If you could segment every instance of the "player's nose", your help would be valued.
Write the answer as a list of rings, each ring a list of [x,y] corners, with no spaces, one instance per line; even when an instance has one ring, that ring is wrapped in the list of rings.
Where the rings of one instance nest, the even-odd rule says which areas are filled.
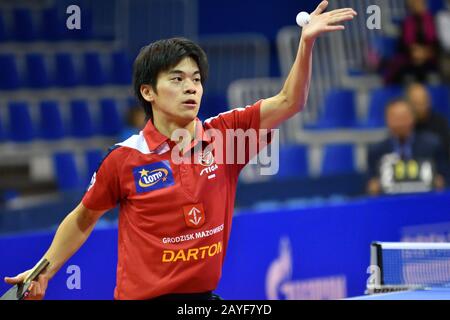
[[[194,82],[188,79],[189,80],[186,80],[184,88],[184,92],[190,94],[196,94],[197,92],[197,90],[195,86]]]

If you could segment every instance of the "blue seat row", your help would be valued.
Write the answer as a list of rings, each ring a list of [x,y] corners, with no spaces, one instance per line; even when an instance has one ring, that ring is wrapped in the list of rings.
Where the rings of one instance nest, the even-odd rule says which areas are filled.
[[[100,150],[88,150],[85,155],[87,174],[81,174],[76,161],[76,156],[73,152],[67,151],[55,153],[53,159],[55,172],[59,189],[64,191],[82,187],[86,187],[92,175],[97,169],[102,159],[104,153]],[[354,158],[354,149],[353,145],[347,144],[331,144],[324,147],[324,154],[321,167],[321,176],[343,175],[356,173],[356,168]],[[308,177],[308,161],[307,157],[308,149],[306,146],[298,145],[285,146],[280,149],[279,172],[273,179],[282,180]],[[70,180],[66,175],[70,172]]]
[[[323,110],[316,124],[306,126],[307,129],[324,129],[347,128],[380,128],[385,126],[385,107],[388,102],[403,95],[403,89],[400,87],[385,87],[374,90],[370,93],[367,118],[362,121],[357,120],[356,111],[355,95],[354,91],[346,89],[334,89],[328,92],[325,98]],[[439,86],[429,86],[428,88],[431,98],[433,107],[435,111],[440,113],[450,120],[450,91],[448,86],[443,85]]]
[[[124,52],[113,52],[110,57],[105,57],[96,52],[86,52],[83,56],[83,65],[79,67],[75,62],[74,56],[69,53],[58,53],[48,59],[43,54],[35,53],[30,53],[25,56],[25,69],[22,73],[19,69],[15,54],[0,54],[0,90],[13,90],[23,88],[45,89],[53,86],[65,88],[82,85],[93,86],[100,86],[108,84],[121,85],[127,85],[131,84],[132,65],[130,60]]]
[[[330,144],[323,147],[323,155],[320,172],[322,176],[328,176],[350,174],[357,172],[354,151],[354,146],[351,144]],[[308,147],[304,145],[286,145],[280,147],[279,160],[279,170],[274,178],[278,180],[283,180],[297,178],[305,178],[309,176],[308,153]]]
[[[0,12],[0,42],[12,41],[25,42],[39,41],[84,40],[93,40],[92,14],[88,8],[83,8],[82,15],[82,27],[79,29],[69,30],[66,25],[66,21],[69,16],[64,10],[54,7],[38,11],[33,11],[27,8],[17,8],[13,9],[11,23],[7,24],[6,12]]]
[[[56,101],[52,100],[42,101],[39,105],[38,119],[33,119],[31,109],[28,103],[19,101],[9,103],[7,107],[8,111],[7,119],[4,120],[5,126],[3,126],[0,118],[0,141],[8,140],[14,142],[30,142],[35,139],[54,140],[62,139],[67,137],[80,138],[89,138],[95,135],[109,136],[113,137],[119,135],[123,128],[125,120],[117,101],[111,98],[104,98],[99,101],[99,109],[95,116],[93,107],[85,100],[80,99],[71,101],[69,107],[69,118],[66,123],[60,104]]]
[[[82,166],[87,169],[84,172],[78,167],[76,159],[76,154],[70,151],[64,151],[58,152],[53,155],[53,165],[57,186],[60,191],[69,191],[87,187],[92,176],[99,166],[104,156],[104,152],[100,149],[90,149],[85,151],[84,158],[85,166]]]

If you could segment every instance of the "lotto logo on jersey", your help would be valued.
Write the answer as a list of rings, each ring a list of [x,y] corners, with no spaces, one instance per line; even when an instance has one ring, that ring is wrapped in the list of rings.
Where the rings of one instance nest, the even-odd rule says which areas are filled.
[[[168,161],[162,161],[155,163],[151,164],[134,168],[133,172],[136,188],[137,193],[142,193],[156,190],[168,187],[174,185],[174,181],[173,174]]]

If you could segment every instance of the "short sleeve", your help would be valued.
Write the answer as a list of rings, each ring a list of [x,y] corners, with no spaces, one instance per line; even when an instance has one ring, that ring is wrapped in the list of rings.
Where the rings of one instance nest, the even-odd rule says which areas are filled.
[[[93,175],[89,186],[82,200],[84,206],[89,209],[98,211],[109,210],[115,207],[121,198],[120,177],[120,172],[118,168],[123,161],[124,154],[120,151],[125,148],[118,148],[114,149],[108,153],[103,160],[98,169]]]
[[[271,142],[271,130],[264,129],[260,129],[260,110],[263,99],[254,104],[241,108],[237,108],[227,112],[217,115],[219,116],[209,119],[211,126],[222,131],[226,142],[225,157],[229,156],[231,151],[233,160],[232,164],[236,167],[238,172],[255,156]]]

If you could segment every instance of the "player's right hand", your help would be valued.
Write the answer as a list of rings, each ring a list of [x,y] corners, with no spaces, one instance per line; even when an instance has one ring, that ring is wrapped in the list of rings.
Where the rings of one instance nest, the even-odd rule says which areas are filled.
[[[350,8],[346,8],[333,10],[325,13],[325,11],[330,3],[327,1],[322,1],[318,6],[315,11],[311,12],[310,19],[311,17],[310,23],[303,27],[302,38],[306,40],[314,40],[320,35],[326,32],[331,32],[335,31],[344,30],[345,26],[342,24],[343,22],[353,20],[357,13],[354,9]]]
[[[45,294],[48,284],[49,279],[47,275],[43,271],[34,282],[33,280],[29,289],[29,296],[24,300],[41,300],[44,298]],[[19,284],[25,281],[26,278],[31,271],[31,269],[21,273],[14,277],[5,277],[4,280],[7,283],[11,285]]]

